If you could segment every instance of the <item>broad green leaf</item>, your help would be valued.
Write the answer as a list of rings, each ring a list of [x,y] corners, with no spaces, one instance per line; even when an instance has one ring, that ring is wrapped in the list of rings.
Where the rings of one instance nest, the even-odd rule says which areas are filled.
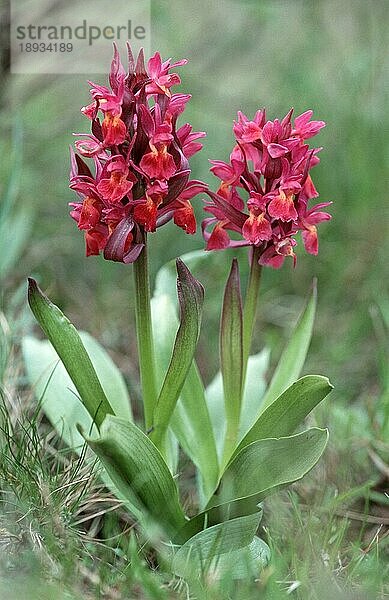
[[[175,474],[177,471],[179,460],[179,445],[177,439],[171,429],[168,429],[166,437],[165,451],[165,459],[167,463],[172,474]]]
[[[299,319],[288,343],[284,349],[263,400],[262,411],[268,406],[298,378],[303,367],[306,357],[312,334],[317,300],[316,282],[313,283],[311,296],[306,306]]]
[[[252,511],[266,496],[287,485],[302,478],[315,466],[325,449],[328,438],[328,431],[324,429],[312,428],[293,436],[283,437],[276,439],[264,439],[253,442],[241,450],[228,466],[222,477],[218,490],[209,503],[209,507],[217,507],[228,513],[229,517]]]
[[[331,391],[333,387],[327,378],[319,375],[309,375],[300,379],[292,385],[261,413],[259,417],[240,443],[234,454],[236,455],[241,449],[254,441],[272,437],[284,437],[292,434],[314,407],[322,401]]]
[[[218,476],[218,463],[212,427],[205,398],[204,388],[198,371],[193,360],[171,419],[170,425],[180,444],[186,453],[198,468],[201,474],[203,492],[205,496],[209,497],[216,487]],[[155,351],[157,371],[157,378],[161,384],[169,362],[169,356],[174,340],[174,333],[178,326],[178,319],[174,305],[169,295],[163,294],[153,297],[151,306],[152,312]]]
[[[39,340],[27,335],[22,342],[23,356],[29,382],[41,404],[43,410],[48,418],[59,434],[70,447],[80,452],[84,442],[75,425],[80,424],[85,431],[91,431],[92,425],[92,418],[77,396],[77,391],[58,355],[48,340]],[[86,332],[79,332],[81,340],[91,360],[106,395],[109,399],[116,415],[132,421],[130,400],[123,377],[118,369],[108,354],[96,340]]]
[[[221,461],[223,452],[223,448],[226,430],[226,421],[224,401],[223,383],[222,380],[221,372],[219,371],[211,382],[207,387],[205,391],[209,413],[213,429],[216,446],[219,459]]]
[[[222,578],[223,581],[246,580],[258,577],[263,569],[270,563],[271,553],[269,546],[261,538],[254,536],[253,541],[247,546],[219,554],[209,561],[205,572],[204,561],[199,562],[200,552],[195,552],[194,567],[191,561],[191,553],[189,544],[185,555],[180,553],[174,564],[174,570],[177,575],[183,578],[188,579],[199,576],[199,571],[209,577],[213,580]],[[197,548],[201,552],[201,547],[198,543]]]
[[[173,321],[169,311],[169,307],[165,301],[166,298],[170,304],[169,298],[165,296],[157,299],[155,297],[151,298],[151,315],[153,335],[155,370],[157,389],[161,389],[166,371],[167,371],[169,364],[171,349],[174,343],[174,338],[179,324],[173,306]],[[175,473],[177,469],[179,457],[179,452],[178,441],[171,429],[169,429],[166,441],[166,451],[165,456],[171,472]]]
[[[28,379],[43,410],[55,429],[68,446],[81,455],[84,445],[84,440],[77,428],[77,424],[91,434],[97,433],[91,417],[84,405],[80,401],[75,387],[52,345],[48,340],[39,340],[27,335],[22,341],[22,350]],[[79,332],[80,337],[90,357],[106,395],[110,398],[113,408],[118,416],[128,420],[132,420],[130,401],[123,377],[110,357],[99,343],[86,332]],[[138,508],[119,492],[103,468],[99,474],[106,485],[117,497],[125,503],[128,509],[138,521],[141,517],[141,512]],[[94,454],[85,457],[91,464],[91,468],[94,461]]]
[[[100,436],[96,438],[87,437],[83,434],[88,444],[99,458],[113,482],[122,495],[144,512],[146,522],[148,517],[157,524],[171,537],[185,525],[185,516],[179,502],[177,486],[161,454],[151,441],[137,426],[132,423],[108,414],[100,429]]]
[[[204,296],[204,288],[191,274],[189,270],[181,260],[177,258],[177,288],[180,310],[180,324],[177,332],[169,366],[157,402],[154,412],[153,427],[151,438],[157,446],[163,445],[165,436],[171,417],[184,384],[194,356],[200,332],[202,307]]]
[[[96,424],[98,428],[107,414],[113,414],[114,412],[106,396],[79,335],[75,328],[57,306],[52,303],[40,290],[35,280],[29,278],[28,300],[32,312],[61,359],[79,394],[81,400]]]
[[[261,571],[269,564],[271,556],[271,552],[269,547],[266,542],[257,536],[254,536],[253,540],[248,546],[234,550],[229,553],[225,553],[215,559],[215,576],[220,578],[234,580],[246,580],[256,578],[260,575]]]
[[[242,438],[255,421],[260,409],[262,398],[266,388],[265,374],[268,367],[270,351],[266,348],[259,353],[249,357],[246,375],[245,387],[241,409],[240,430],[240,438]],[[206,390],[206,397],[217,447],[218,455],[221,460],[226,427],[223,388],[221,373],[219,371]]]
[[[237,441],[241,409],[243,370],[243,330],[242,301],[240,287],[239,267],[236,259],[233,259],[230,273],[225,288],[222,309],[220,328],[220,362],[223,384],[225,410],[227,426],[224,452],[230,457]]]
[[[207,407],[204,401],[204,390],[200,375],[195,360],[193,360],[186,381],[176,408],[172,416],[171,425],[180,441],[183,448],[202,472],[203,478],[207,479],[208,483],[203,479],[203,484],[199,489],[200,497],[207,496],[213,491],[217,473],[214,448],[215,444],[209,424],[209,417]],[[154,299],[158,298],[157,305],[160,301],[166,307],[168,303],[166,299],[168,297],[172,309],[168,309],[169,314],[174,314],[174,318],[169,325],[155,317],[154,338],[156,330],[162,341],[165,337],[168,344],[168,337],[171,337],[170,348],[161,349],[160,358],[166,372],[167,362],[173,342],[173,332],[178,324],[176,316],[177,302],[176,283],[177,279],[176,266],[176,261],[172,260],[165,264],[157,273],[154,295]],[[220,273],[227,272],[225,257],[214,253],[208,253],[202,250],[185,253],[181,258],[191,271],[199,273],[203,277],[210,279],[208,286],[218,285]],[[200,444],[195,430],[197,429],[196,418],[202,428],[203,436]],[[212,272],[217,272],[218,278],[213,277]],[[165,300],[158,300],[164,296]],[[157,314],[157,307],[153,313]],[[207,453],[209,458],[207,462]]]
[[[294,436],[272,439],[267,439],[254,442],[244,448],[230,464],[223,475],[217,493],[211,499],[206,509],[188,521],[177,536],[180,543],[190,538],[203,529],[212,525],[257,512],[259,503],[266,497],[278,490],[301,478],[313,468],[318,461],[324,450],[328,439],[328,430],[312,428]]]
[[[232,511],[229,510],[233,503],[229,503],[208,508],[189,519],[177,533],[173,541],[178,544],[183,544],[200,532],[233,519],[254,514],[258,515],[259,521],[262,517],[263,511],[261,504],[256,505],[253,510],[241,511],[240,513],[238,510]]]
[[[237,575],[240,576],[247,565],[243,565],[249,555],[249,545],[254,551],[257,561],[257,571],[267,563],[269,558],[269,551],[265,544],[253,544],[255,534],[259,525],[261,512],[230,520],[202,530],[183,544],[176,552],[173,561],[173,571],[178,575],[185,578],[190,578],[208,575],[219,577],[226,574],[234,562],[238,563]]]

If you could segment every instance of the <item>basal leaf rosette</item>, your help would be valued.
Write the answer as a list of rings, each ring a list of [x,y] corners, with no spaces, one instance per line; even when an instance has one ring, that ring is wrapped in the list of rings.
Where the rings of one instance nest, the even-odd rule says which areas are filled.
[[[135,262],[144,246],[147,232],[152,232],[171,219],[188,234],[196,233],[196,222],[190,199],[207,188],[202,182],[190,179],[189,158],[203,147],[198,139],[205,136],[205,132],[193,132],[190,124],[186,123],[177,129],[177,121],[191,95],[172,92],[172,87],[180,83],[179,75],[170,71],[187,63],[186,59],[173,63],[169,59],[163,62],[158,52],[149,60],[146,68],[142,49],[135,60],[128,44],[128,72],[123,68],[116,45],[109,75],[109,87],[90,82],[93,102],[80,110],[91,121],[91,133],[77,133],[79,138],[75,143],[77,154],[71,149],[70,187],[79,195],[79,201],[71,203],[71,215],[85,235],[87,256],[103,253],[106,259],[128,263]],[[91,159],[93,167],[88,165],[84,158]]]
[[[206,202],[205,211],[211,214],[202,224],[207,251],[230,247],[249,246],[257,249],[256,254],[259,264],[280,268],[286,256],[292,256],[295,265],[296,259],[294,248],[297,243],[295,237],[300,230],[306,251],[312,254],[318,254],[317,224],[330,219],[331,215],[321,210],[332,203],[324,202],[309,208],[309,201],[319,196],[310,174],[311,169],[319,163],[318,153],[322,148],[310,148],[306,140],[316,135],[326,124],[322,121],[311,121],[313,110],[307,111],[292,120],[292,108],[282,120],[266,120],[266,114],[265,109],[257,111],[253,120],[249,120],[242,112],[238,112],[238,118],[233,127],[236,143],[230,155],[230,163],[213,159],[211,171],[222,181],[216,193],[209,191],[210,200]]]

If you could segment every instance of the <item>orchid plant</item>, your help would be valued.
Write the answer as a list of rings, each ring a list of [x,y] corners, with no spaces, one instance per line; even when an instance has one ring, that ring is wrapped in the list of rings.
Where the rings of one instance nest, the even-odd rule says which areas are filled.
[[[264,382],[267,353],[250,356],[262,264],[278,268],[289,255],[295,260],[296,235],[300,230],[306,250],[317,255],[317,224],[331,217],[321,209],[330,203],[307,206],[318,195],[309,173],[318,161],[319,148],[310,149],[306,141],[318,133],[325,123],[311,120],[312,110],[292,119],[292,110],[281,120],[267,121],[264,109],[257,112],[252,122],[240,112],[233,128],[236,140],[229,162],[212,161],[212,172],[222,181],[215,193],[200,181],[190,178],[189,158],[201,149],[202,132],[194,132],[188,122],[177,129],[177,121],[191,96],[171,91],[181,78],[171,70],[187,62],[162,61],[158,52],[145,64],[142,51],[136,61],[128,46],[129,69],[125,71],[115,46],[108,87],[91,83],[92,103],[81,110],[91,123],[91,134],[80,133],[71,154],[70,186],[80,199],[71,204],[71,216],[84,233],[87,256],[103,253],[105,259],[133,264],[137,336],[144,422],[135,424],[123,377],[100,345],[87,334],[78,332],[60,310],[43,294],[34,280],[29,281],[29,304],[35,316],[52,345],[28,337],[23,344],[27,370],[46,413],[66,442],[78,452],[85,441],[102,466],[101,476],[146,531],[156,524],[164,541],[171,543],[173,571],[184,578],[203,571],[222,573],[227,569],[237,577],[256,574],[270,559],[267,544],[256,535],[262,514],[262,501],[273,492],[303,477],[318,461],[327,443],[328,431],[315,427],[295,433],[308,414],[332,389],[327,378],[314,374],[299,379],[312,333],[316,299],[314,289],[267,388]],[[201,324],[204,288],[190,271],[213,258],[213,250],[249,246],[250,273],[243,301],[238,261],[234,258],[226,284],[220,319],[220,373],[206,389],[194,360]],[[205,210],[209,215],[201,224],[208,252],[194,252],[176,261],[179,314],[176,310],[170,263],[159,272],[154,296],[151,300],[148,266],[148,235],[171,220],[189,235],[197,230],[191,200],[200,193],[206,197]],[[198,514],[185,514],[176,481],[179,447],[192,461],[197,469]]]

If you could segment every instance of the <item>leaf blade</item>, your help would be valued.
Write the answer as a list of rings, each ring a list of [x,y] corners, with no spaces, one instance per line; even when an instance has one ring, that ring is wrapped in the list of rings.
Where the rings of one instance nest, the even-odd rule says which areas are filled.
[[[22,350],[27,376],[30,384],[41,403],[42,409],[55,429],[68,446],[80,453],[84,441],[77,429],[77,423],[81,424],[84,430],[91,431],[93,422],[92,418],[77,396],[77,391],[58,355],[49,340],[39,340],[31,336],[25,336],[22,341]],[[110,357],[100,344],[86,332],[80,331],[79,335],[91,360],[103,389],[112,402],[112,407],[118,416],[132,420],[130,400],[124,380],[120,372]]]
[[[213,431],[205,398],[205,392],[199,372],[194,361],[192,361],[186,380],[171,418],[170,426],[182,448],[198,468],[201,474],[203,495],[209,498],[216,486],[218,477],[218,462]],[[171,299],[166,293],[153,296],[152,303],[152,314],[157,374],[162,383],[163,375],[168,366],[168,356],[174,340],[174,332],[178,325],[178,319],[175,307]],[[200,443],[197,431],[201,431],[201,441]]]
[[[239,422],[242,385],[243,365],[243,335],[242,302],[240,289],[239,270],[237,260],[233,259],[230,273],[225,288],[222,310],[220,329],[220,347],[221,369],[226,407],[226,412],[227,420],[232,419]]]
[[[76,329],[56,305],[52,303],[49,299],[40,289],[34,279],[29,278],[28,301],[32,312],[61,359],[80,396],[81,400],[96,423],[97,427],[101,425],[106,415],[114,413],[101,385],[91,361]]]
[[[162,528],[171,536],[185,524],[185,516],[179,502],[177,486],[161,454],[148,437],[134,424],[114,416],[108,414],[101,427],[100,436],[95,439],[84,436],[87,443],[99,458],[113,482],[123,496],[127,497],[131,503],[137,503],[138,507],[161,526],[162,516],[164,521]]]
[[[214,496],[209,506],[222,506],[227,507],[229,503],[235,503],[234,509],[244,506],[244,510],[255,510],[255,506],[271,493],[302,478],[315,466],[325,449],[328,439],[328,429],[311,428],[293,436],[263,439],[253,442],[241,450],[228,466],[222,477],[218,494]]]
[[[243,313],[238,262],[233,259],[229,276],[225,287],[220,326],[220,361],[223,384],[224,399],[227,424],[224,451],[224,460],[228,460],[236,443],[236,439],[238,435],[242,400],[243,370]]]
[[[212,526],[197,533],[180,547],[173,558],[173,569],[176,574],[183,577],[199,576],[210,571],[220,570],[220,560],[224,558],[231,559],[234,555],[237,559],[240,554],[231,554],[246,548],[252,543],[261,518],[261,513],[257,512]]]
[[[292,434],[298,426],[312,410],[316,406],[330,393],[333,388],[327,377],[315,375],[309,375],[300,379],[287,388],[277,399],[264,410],[263,410],[254,424],[241,441],[234,454],[235,455],[244,447],[253,442],[262,439],[273,437],[284,437]]]
[[[259,412],[262,398],[266,389],[265,373],[268,366],[270,352],[266,347],[262,351],[255,355],[250,356],[248,360],[244,394],[242,400],[240,426],[240,438],[245,435],[252,425]],[[225,433],[225,410],[224,403],[222,379],[220,370],[207,387],[205,391],[207,403],[215,439],[218,455],[221,460]]]
[[[312,428],[294,436],[290,436],[282,438],[272,438],[256,441],[245,447],[229,465],[222,477],[218,493],[212,497],[206,509],[188,521],[178,534],[180,540],[187,540],[207,526],[257,512],[259,503],[266,497],[291,483],[300,479],[312,469],[320,458],[326,446],[329,432],[325,429]],[[309,452],[304,460],[303,453],[308,447]],[[309,447],[313,436],[313,444]]]
[[[304,310],[303,310],[288,342],[284,349],[262,402],[262,411],[266,408],[290,385],[298,378],[303,367],[308,350],[312,334],[317,302],[317,292],[316,283],[314,280],[311,295]]]
[[[177,258],[177,287],[180,309],[180,323],[177,333],[169,366],[154,411],[153,430],[150,437],[159,447],[163,442],[170,420],[194,357],[200,331],[202,308],[204,296],[204,288],[191,274],[189,270],[181,260]]]

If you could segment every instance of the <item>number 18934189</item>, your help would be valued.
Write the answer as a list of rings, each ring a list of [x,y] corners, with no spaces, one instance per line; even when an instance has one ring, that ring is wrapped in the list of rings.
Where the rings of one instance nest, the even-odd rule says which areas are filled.
[[[28,42],[19,44],[20,52],[61,52],[61,53],[73,51],[73,44],[63,42],[59,43],[55,42],[55,43],[49,42],[51,43],[37,42],[34,43]]]

